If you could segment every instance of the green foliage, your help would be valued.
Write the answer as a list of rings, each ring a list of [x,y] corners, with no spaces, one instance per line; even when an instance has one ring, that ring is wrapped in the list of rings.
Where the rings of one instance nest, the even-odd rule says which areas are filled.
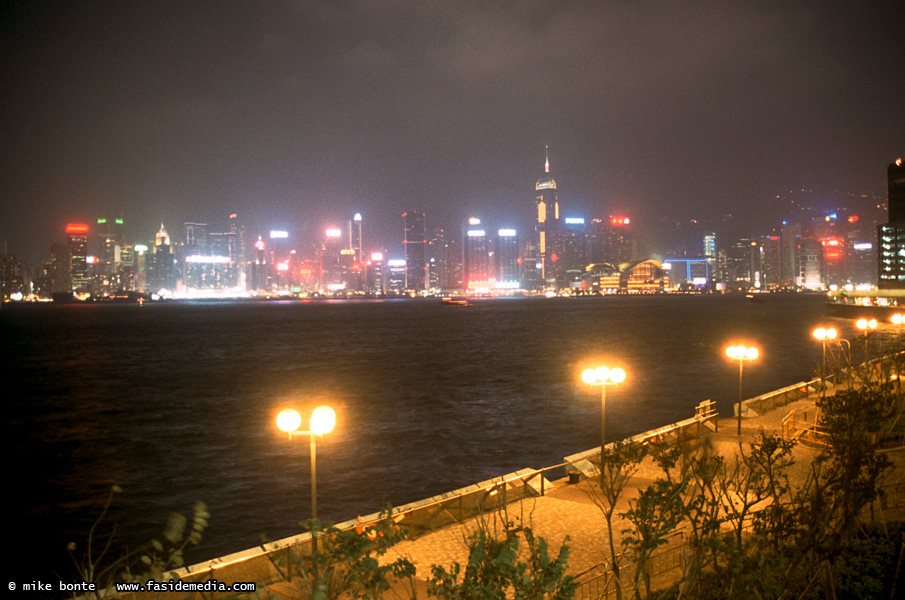
[[[145,582],[151,579],[162,579],[164,572],[184,566],[184,553],[187,546],[200,544],[202,532],[208,523],[209,515],[203,503],[197,503],[193,508],[193,515],[190,524],[186,517],[175,513],[170,515],[162,535],[164,542],[154,539],[144,546],[132,552],[123,552],[113,558],[109,555],[114,551],[116,535],[116,524],[107,522],[114,498],[123,491],[118,485],[113,485],[100,515],[90,528],[84,551],[79,556],[77,543],[73,542],[67,543],[67,550],[75,565],[79,579],[97,584],[97,591],[93,593],[98,597],[105,595],[110,587],[117,581],[134,581]],[[134,565],[137,557],[141,565],[136,569]]]
[[[113,485],[108,495],[100,515],[89,530],[85,546],[85,550],[77,555],[78,547],[75,542],[68,542],[67,551],[72,559],[79,577],[83,581],[102,583],[105,587],[114,580],[119,573],[126,571],[128,564],[128,555],[123,555],[109,560],[108,554],[111,550],[115,539],[116,528],[115,523],[110,525],[109,530],[103,530],[107,525],[107,517],[116,495],[123,493],[119,485]]]
[[[857,518],[863,508],[876,498],[884,473],[892,466],[886,455],[877,453],[876,448],[877,433],[884,421],[890,417],[891,404],[888,400],[892,390],[891,385],[887,384],[874,389],[842,390],[818,402],[818,407],[821,411],[819,424],[825,433],[829,447],[826,465],[822,473],[824,494],[820,499],[831,514],[831,525],[842,541],[850,535],[857,524]]]
[[[162,534],[164,542],[153,538],[141,554],[140,559],[147,569],[134,579],[143,582],[151,579],[160,580],[167,571],[185,566],[184,554],[187,547],[200,544],[202,531],[208,524],[209,514],[204,503],[198,503],[194,504],[191,523],[183,514],[171,513]]]
[[[432,565],[428,591],[428,595],[445,600],[504,600],[509,597],[518,600],[571,600],[575,590],[575,583],[572,577],[565,574],[569,552],[565,542],[554,559],[550,556],[547,543],[542,537],[535,537],[531,528],[519,529],[507,529],[502,538],[493,538],[483,529],[478,530],[469,540],[469,558],[464,570],[457,562],[448,569],[438,565]],[[520,536],[524,537],[529,555],[527,561],[520,559]]]
[[[368,526],[360,532],[355,530],[339,530],[332,525],[313,520],[307,522],[307,527],[317,539],[317,550],[291,552],[288,568],[299,575],[297,590],[301,597],[317,600],[334,600],[342,596],[367,600],[375,600],[390,588],[391,581],[414,577],[415,567],[407,558],[400,558],[390,563],[381,565],[379,558],[386,554],[390,547],[404,539],[405,533],[394,524],[387,510],[378,522]]]
[[[591,481],[584,490],[592,501],[602,512],[607,522],[607,534],[606,539],[609,549],[609,561],[615,580],[617,598],[622,598],[621,568],[622,554],[618,553],[614,534],[613,519],[617,505],[630,481],[640,468],[642,460],[647,456],[650,447],[646,445],[632,444],[619,441],[604,448],[595,463],[600,473],[595,485]]]
[[[600,484],[589,493],[608,521],[613,559],[610,564],[618,598],[628,595],[638,598],[672,594],[685,599],[727,597],[760,598],[875,597],[878,590],[890,588],[873,564],[875,560],[887,564],[893,543],[883,543],[883,558],[868,550],[862,523],[867,506],[877,497],[890,461],[876,451],[878,435],[897,412],[900,400],[896,381],[884,385],[842,390],[819,401],[820,424],[828,445],[805,470],[796,466],[793,453],[797,442],[761,432],[732,459],[711,453],[707,445],[684,456],[678,447],[654,446],[632,452],[621,446],[602,455]],[[667,542],[681,529],[684,535],[682,573],[672,590],[651,592],[651,576]],[[612,546],[613,511],[644,459],[652,460],[661,474],[627,502],[629,509],[621,514],[623,555],[617,556]],[[629,556],[634,563],[634,576],[624,583],[620,571],[633,565],[619,564]]]

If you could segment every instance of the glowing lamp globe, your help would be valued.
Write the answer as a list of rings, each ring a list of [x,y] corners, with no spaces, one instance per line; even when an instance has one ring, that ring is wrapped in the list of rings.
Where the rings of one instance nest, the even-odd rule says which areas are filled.
[[[624,381],[626,377],[626,374],[624,370],[620,368],[615,368],[610,370],[609,375],[609,379],[614,383],[620,383]]]
[[[330,432],[334,429],[336,416],[334,410],[328,406],[319,406],[313,410],[310,422],[310,429],[312,433],[322,435]]]
[[[283,431],[289,433],[297,431],[302,421],[300,414],[296,410],[290,409],[285,409],[279,413],[276,420],[278,428]]]
[[[877,325],[876,319],[872,319],[868,320],[864,318],[857,320],[856,325],[860,330],[871,329],[875,329]]]
[[[587,384],[592,384],[597,381],[596,370],[592,368],[588,368],[583,371],[581,375],[582,380]]]

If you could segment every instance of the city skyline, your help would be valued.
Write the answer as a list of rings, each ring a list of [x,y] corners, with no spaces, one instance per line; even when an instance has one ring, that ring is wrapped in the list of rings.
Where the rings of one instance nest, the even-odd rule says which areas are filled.
[[[93,223],[99,215],[125,215],[127,238],[144,239],[162,223],[214,222],[234,213],[253,216],[257,230],[289,229],[306,239],[361,212],[367,227],[365,248],[402,249],[399,215],[413,207],[427,214],[428,226],[455,230],[470,216],[526,232],[533,229],[533,193],[548,144],[564,217],[626,213],[646,231],[660,216],[677,220],[731,213],[763,229],[769,202],[783,191],[803,188],[885,196],[885,165],[905,154],[905,84],[900,76],[905,12],[893,1],[853,7],[809,3],[756,7],[742,3],[689,5],[438,4],[402,2],[389,3],[220,4],[160,5],[18,3],[4,8],[4,148],[0,152],[4,213],[0,239],[10,252],[38,265],[69,222]]]

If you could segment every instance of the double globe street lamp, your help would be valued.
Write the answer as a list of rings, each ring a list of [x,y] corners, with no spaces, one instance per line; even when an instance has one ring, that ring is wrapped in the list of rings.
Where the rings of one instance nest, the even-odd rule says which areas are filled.
[[[756,347],[747,347],[743,345],[737,345],[735,346],[730,346],[726,348],[726,355],[731,359],[739,361],[739,396],[737,414],[737,435],[741,436],[742,408],[742,392],[743,370],[743,365],[746,360],[750,361],[758,358],[759,352]]]
[[[276,421],[278,428],[287,433],[290,439],[294,436],[305,435],[309,436],[310,442],[311,499],[312,513],[312,520],[317,521],[316,453],[316,438],[330,432],[334,429],[336,416],[334,410],[328,406],[319,406],[312,412],[309,422],[309,430],[305,431],[299,430],[302,420],[301,416],[295,409],[285,409],[278,414]],[[312,551],[317,552],[316,531],[312,531]]]
[[[583,381],[587,384],[592,386],[599,385],[601,388],[601,457],[603,454],[606,443],[605,440],[606,418],[606,386],[623,382],[626,378],[626,374],[624,370],[620,368],[609,368],[601,365],[601,367],[585,369],[581,375]]]
[[[864,361],[866,366],[869,368],[869,336],[877,327],[877,319],[871,319],[861,318],[856,323],[856,327],[861,331],[864,338],[865,350],[865,356]]]
[[[835,339],[837,335],[837,330],[834,328],[829,328],[819,327],[813,331],[813,337],[822,343],[823,352],[821,376],[821,393],[825,399],[826,393],[826,372],[827,368],[826,363],[826,350],[827,342]]]

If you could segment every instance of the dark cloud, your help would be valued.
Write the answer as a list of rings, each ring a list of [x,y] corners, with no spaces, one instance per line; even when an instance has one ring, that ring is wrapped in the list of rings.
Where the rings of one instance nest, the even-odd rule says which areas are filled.
[[[661,213],[683,218],[730,211],[752,216],[751,227],[760,227],[758,206],[782,189],[801,186],[883,194],[885,164],[905,152],[905,83],[901,77],[905,12],[898,1],[835,5],[823,2],[456,2],[395,0],[347,2],[6,3],[2,17],[0,192],[3,200],[2,240],[32,260],[42,258],[67,221],[121,211],[137,239],[151,236],[162,219],[175,232],[183,220],[219,221],[237,210],[263,229],[278,226],[310,234],[362,211],[369,241],[393,250],[401,236],[400,212],[413,207],[426,211],[429,224],[456,228],[468,214],[529,228],[533,182],[539,175],[547,143],[566,213],[596,216],[615,209],[632,211],[643,224]]]

